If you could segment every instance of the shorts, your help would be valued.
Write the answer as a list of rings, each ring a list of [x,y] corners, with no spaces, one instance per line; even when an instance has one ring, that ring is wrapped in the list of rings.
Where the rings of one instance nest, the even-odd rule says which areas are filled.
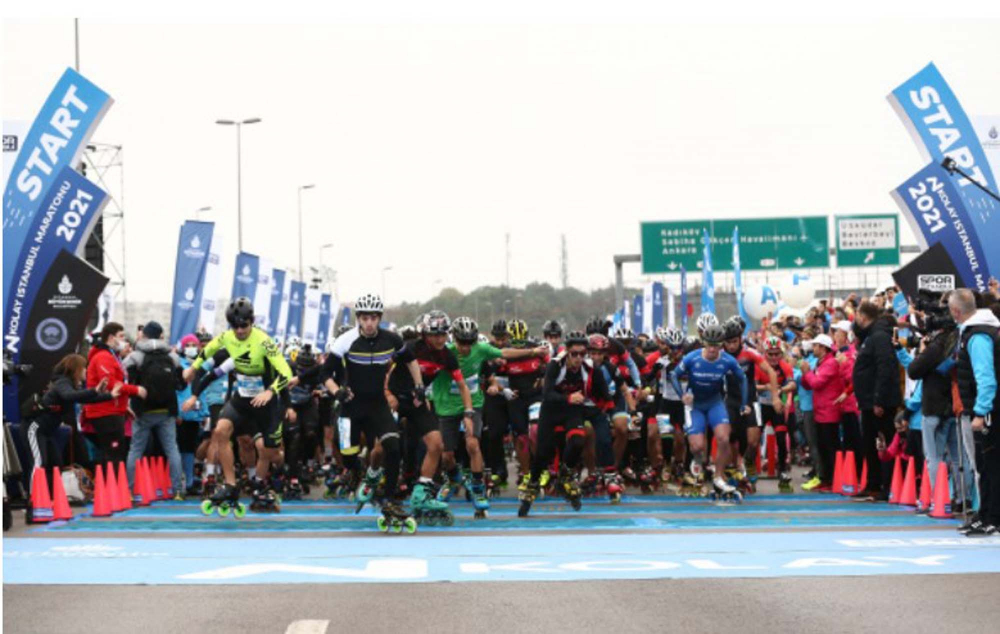
[[[619,389],[615,394],[613,399],[614,405],[611,415],[611,419],[622,417],[630,417],[628,407],[623,392]],[[622,389],[628,389],[627,387]]]
[[[548,433],[568,433],[574,430],[584,431],[584,409],[578,406],[567,406],[551,405],[541,407],[538,431],[540,437],[544,431]]]
[[[447,452],[454,452],[458,447],[460,438],[465,436],[465,419],[464,413],[459,415],[442,417],[440,419],[440,425],[444,443],[444,450]],[[482,434],[483,422],[481,410],[475,410],[473,418],[474,422],[473,429],[473,433],[476,438],[480,438]]]
[[[296,426],[304,432],[308,430],[313,432],[318,431],[319,425],[319,416],[317,404],[312,402],[300,407],[292,407],[296,414]]]
[[[237,396],[233,396],[223,407],[218,419],[227,419],[232,421],[234,425],[234,436],[249,435],[255,440],[262,439],[265,447],[275,449],[281,446],[282,439],[283,419],[280,398],[274,397],[263,407],[258,408],[251,405],[251,399]]]
[[[759,403],[759,408],[760,412],[761,426],[769,424],[777,431],[779,426],[783,428],[787,427],[786,426],[784,414],[779,415],[774,408],[773,405],[763,403]]]
[[[727,411],[734,430],[738,428],[744,430],[760,426],[759,420],[759,404],[751,404],[751,410],[749,414],[743,414],[740,407],[727,404]]]
[[[717,426],[730,423],[728,413],[724,402],[720,399],[709,404],[697,405],[687,410],[690,418],[685,431],[690,435],[705,434],[707,427],[714,431]]]
[[[217,424],[224,405],[223,403],[219,403],[208,406],[209,414],[202,426],[201,438],[204,440],[210,438]]]
[[[523,397],[518,397],[507,402],[508,423],[512,433],[515,436],[525,435],[528,431],[528,426],[531,419],[529,412],[531,406],[540,402],[538,397],[525,398]]]
[[[416,407],[397,396],[399,403],[398,415],[400,419],[405,418],[407,421],[407,429],[412,430],[421,438],[427,434],[436,431],[440,431],[440,424],[437,416],[432,409],[426,406]]]
[[[399,427],[385,398],[360,399],[356,397],[345,404],[341,418],[338,422],[338,428],[348,441],[347,447],[356,447],[360,445],[361,434],[364,433],[367,447],[371,449],[377,439],[382,439],[386,437],[399,437]],[[341,452],[345,447],[344,438],[341,436]]]

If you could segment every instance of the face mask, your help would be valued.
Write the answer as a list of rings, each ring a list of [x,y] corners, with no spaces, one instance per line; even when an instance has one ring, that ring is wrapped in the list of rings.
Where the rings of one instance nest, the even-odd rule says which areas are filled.
[[[194,359],[198,355],[199,349],[195,346],[188,346],[184,348],[184,356],[190,359]]]
[[[128,341],[122,339],[116,340],[114,347],[115,350],[121,352],[126,348],[127,342]]]

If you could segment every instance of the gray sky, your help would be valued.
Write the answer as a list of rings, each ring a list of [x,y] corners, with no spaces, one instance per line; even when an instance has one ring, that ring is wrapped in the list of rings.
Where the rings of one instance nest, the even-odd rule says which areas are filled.
[[[219,222],[227,242],[222,287],[230,286],[236,242],[235,129],[214,125],[215,118],[262,117],[263,123],[243,128],[244,248],[291,268],[297,263],[296,186],[313,182],[317,188],[304,194],[304,255],[307,265],[317,263],[320,244],[334,242],[324,259],[339,271],[342,299],[381,287],[380,269],[389,265],[387,301],[427,299],[436,289],[434,279],[463,290],[504,281],[504,232],[511,232],[511,285],[559,281],[559,233],[567,233],[571,284],[588,290],[613,283],[612,254],[638,251],[640,220],[895,212],[888,192],[921,167],[920,155],[884,95],[930,61],[936,62],[969,114],[1000,114],[1000,22],[984,20],[777,25],[688,23],[602,26],[569,24],[468,26],[453,24],[152,25],[81,21],[81,71],[116,100],[93,140],[124,145],[129,298],[169,301],[179,224],[201,206],[214,207],[203,219]],[[3,21],[2,106],[4,119],[31,119],[63,69],[73,63],[73,20]],[[628,277],[639,283],[637,267]]]

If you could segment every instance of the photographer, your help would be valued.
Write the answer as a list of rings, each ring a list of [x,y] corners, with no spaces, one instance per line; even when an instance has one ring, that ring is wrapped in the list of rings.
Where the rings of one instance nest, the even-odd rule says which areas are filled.
[[[975,295],[968,288],[954,291],[949,300],[950,314],[959,325],[959,342],[956,371],[958,390],[962,408],[960,432],[965,443],[966,455],[974,450],[968,439],[974,432],[982,443],[978,463],[972,458],[978,471],[980,504],[978,514],[963,528],[968,536],[997,536],[1000,522],[1000,432],[993,428],[993,420],[1000,415],[1000,392],[997,388],[997,378],[1000,373],[1000,322],[989,309],[977,309]]]
[[[922,442],[932,484],[936,482],[937,471],[946,449],[952,466],[952,478],[958,478],[958,446],[955,419],[952,407],[952,384],[951,371],[955,364],[952,354],[958,341],[957,325],[947,313],[947,304],[940,295],[922,293],[913,305],[924,333],[917,346],[917,352],[906,371],[910,379],[922,381],[921,413],[922,417]],[[966,468],[966,491],[971,490],[971,472]],[[961,489],[957,480],[952,482],[953,491],[958,493]]]

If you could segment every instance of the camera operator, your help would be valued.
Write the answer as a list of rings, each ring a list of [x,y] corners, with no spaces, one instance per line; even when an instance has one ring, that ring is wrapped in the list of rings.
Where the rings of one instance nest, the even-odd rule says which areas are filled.
[[[978,514],[963,528],[968,536],[993,536],[998,534],[1000,518],[1000,431],[993,428],[993,420],[1000,415],[1000,392],[997,388],[997,378],[1000,373],[1000,322],[989,309],[977,309],[975,295],[969,289],[959,289],[953,292],[949,300],[950,314],[959,325],[959,345],[957,353],[957,384],[962,407],[961,430],[963,440],[967,440],[974,432],[982,443],[978,463],[970,456],[978,471],[980,504]],[[973,451],[972,442],[965,442],[966,455]]]

